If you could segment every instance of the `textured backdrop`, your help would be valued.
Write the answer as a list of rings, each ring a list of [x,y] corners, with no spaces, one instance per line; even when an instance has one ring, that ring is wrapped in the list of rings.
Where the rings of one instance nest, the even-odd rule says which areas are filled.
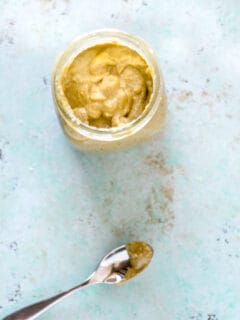
[[[113,320],[133,319],[146,320],[240,320],[240,314],[240,108],[240,2],[236,0],[201,0],[195,1],[161,0],[89,1],[59,0],[0,0],[0,192],[0,317],[18,308],[78,284],[90,274],[101,256],[116,246],[137,239],[149,241],[155,249],[154,259],[148,270],[140,276],[122,287],[103,286],[88,288],[69,298],[41,317],[46,320],[82,319]],[[166,124],[161,134],[153,141],[119,153],[103,155],[86,154],[75,151],[66,140],[57,121],[52,102],[50,87],[51,70],[56,56],[75,38],[84,32],[107,27],[116,28],[142,36],[154,47],[160,62],[165,80],[168,98],[168,110]]]

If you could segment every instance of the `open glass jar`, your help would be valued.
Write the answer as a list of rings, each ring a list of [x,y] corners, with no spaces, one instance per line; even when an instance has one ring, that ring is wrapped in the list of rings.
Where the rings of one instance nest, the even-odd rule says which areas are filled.
[[[96,151],[113,150],[117,148],[128,146],[141,142],[157,133],[160,129],[164,121],[164,117],[166,108],[166,99],[163,80],[156,56],[150,46],[141,38],[116,30],[107,29],[105,30],[99,30],[86,34],[74,42],[61,54],[54,67],[52,78],[52,91],[57,113],[63,129],[66,135],[75,146],[82,150],[91,150]],[[64,70],[70,66],[72,62],[80,53],[89,48],[102,44],[110,44],[115,43],[127,47],[138,53],[146,62],[151,72],[153,84],[152,92],[149,100],[143,111],[139,117],[128,123],[118,127],[102,128],[94,127],[80,121],[75,115],[64,93],[62,82],[62,77]]]

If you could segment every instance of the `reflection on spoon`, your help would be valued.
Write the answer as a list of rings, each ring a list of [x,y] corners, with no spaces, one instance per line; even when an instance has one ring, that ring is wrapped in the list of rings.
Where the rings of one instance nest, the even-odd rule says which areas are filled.
[[[119,285],[124,283],[137,275],[147,267],[151,260],[153,255],[153,248],[145,242],[137,241],[118,247],[106,255],[101,261],[93,274],[83,283],[69,290],[48,299],[39,302],[24,308],[4,318],[3,320],[32,320],[36,318],[54,305],[73,293],[86,286],[99,283],[115,284]]]

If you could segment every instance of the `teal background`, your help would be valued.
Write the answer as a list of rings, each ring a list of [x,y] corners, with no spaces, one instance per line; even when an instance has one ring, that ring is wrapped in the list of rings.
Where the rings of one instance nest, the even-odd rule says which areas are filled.
[[[91,273],[99,259],[109,250],[126,242],[141,239],[150,242],[155,250],[153,262],[142,275],[121,287],[99,286],[88,288],[69,298],[42,316],[43,320],[83,319],[114,320],[133,319],[146,320],[240,320],[240,314],[240,107],[240,2],[236,0],[190,1],[165,0],[85,1],[63,0],[0,0],[0,253],[0,318],[25,305],[50,296],[79,283]],[[165,80],[168,98],[168,109],[165,127],[155,140],[118,153],[97,155],[79,152],[73,149],[65,138],[58,123],[53,106],[50,87],[51,70],[57,55],[75,38],[85,32],[106,27],[117,28],[143,37],[154,47],[160,62]]]

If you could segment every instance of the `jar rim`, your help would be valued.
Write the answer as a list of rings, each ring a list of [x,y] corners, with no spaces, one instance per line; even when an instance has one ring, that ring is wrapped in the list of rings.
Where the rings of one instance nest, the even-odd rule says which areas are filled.
[[[88,138],[103,141],[108,141],[119,140],[135,133],[145,126],[152,118],[161,102],[164,90],[163,79],[156,55],[150,45],[143,39],[137,36],[115,29],[100,29],[84,34],[71,43],[60,55],[56,61],[53,69],[52,78],[52,93],[57,111],[61,116],[70,128]],[[105,43],[117,43],[128,47],[134,50],[143,57],[150,68],[153,80],[153,91],[149,100],[143,111],[139,117],[128,123],[118,127],[104,128],[99,128],[91,126],[82,122],[73,115],[72,109],[63,91],[61,84],[62,71],[68,66],[69,66],[79,53],[95,45]]]

